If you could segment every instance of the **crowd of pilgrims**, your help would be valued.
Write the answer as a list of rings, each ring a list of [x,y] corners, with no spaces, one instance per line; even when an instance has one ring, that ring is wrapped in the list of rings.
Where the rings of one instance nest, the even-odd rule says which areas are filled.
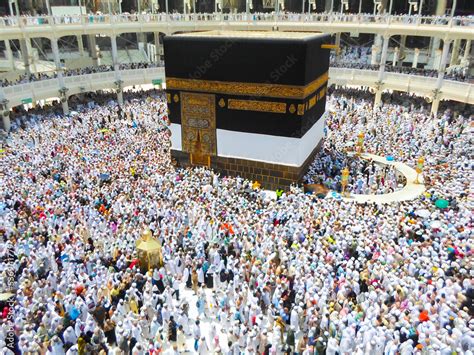
[[[371,64],[371,47],[363,46],[342,46],[338,57],[335,53],[331,53],[330,60],[330,66],[335,67],[359,69],[372,70],[378,71],[381,65]],[[57,71],[42,72],[27,74],[21,74],[17,77],[10,80],[6,78],[0,79],[0,87],[5,87],[55,78],[57,78]],[[391,65],[390,61],[385,66],[385,71],[413,75],[419,75],[429,77],[437,77],[439,72],[435,69],[417,68],[412,68],[411,66]],[[98,65],[73,69],[63,68],[62,71],[63,76],[73,76],[100,73],[114,70],[113,65]],[[446,72],[444,78],[450,80],[465,82],[469,82],[473,78],[468,74],[469,66],[463,67],[455,67]],[[119,63],[119,70],[142,69],[164,66],[162,62],[158,63],[148,62]]]
[[[7,78],[0,79],[0,87],[6,87],[21,84],[56,78],[58,77],[58,71],[52,71],[50,72],[42,72],[27,74],[20,74],[17,78],[8,80]],[[114,70],[113,65],[100,65],[96,66],[92,66],[73,69],[63,68],[61,71],[62,75],[67,77],[72,76],[78,76],[112,71]],[[118,70],[148,69],[162,66],[162,63],[142,62],[135,62],[131,63],[122,63],[118,65]]]
[[[370,70],[378,71],[380,68],[380,64],[371,64],[372,55],[372,47],[364,46],[352,46],[341,46],[340,52],[338,54],[331,52],[330,57],[330,66],[333,67]],[[407,65],[403,66],[399,59],[397,65],[393,65],[392,59],[394,54],[389,53],[387,61],[384,68],[385,72],[389,72],[412,75],[418,75],[428,77],[438,77],[439,71],[435,69],[422,68],[418,67],[414,68],[410,65],[413,63],[406,63]],[[469,65],[464,66],[454,66],[449,68],[444,75],[444,79],[465,82],[469,82],[473,79],[469,72]]]
[[[170,141],[165,96],[161,92],[126,94],[126,104],[120,107],[110,98],[89,97],[79,101],[73,114],[63,118],[55,109],[18,113],[17,122],[0,150],[0,288],[15,293],[8,301],[0,301],[0,347],[2,353],[45,354],[242,354],[472,354],[474,335],[472,218],[469,185],[473,165],[468,156],[472,142],[472,117],[448,110],[435,118],[419,106],[396,104],[394,98],[375,111],[363,91],[333,91],[328,98],[327,137],[323,147],[330,157],[342,153],[347,142],[357,140],[358,131],[366,131],[365,148],[413,166],[417,157],[424,155],[427,192],[413,201],[383,205],[363,204],[305,194],[298,185],[290,187],[277,199],[243,178],[222,176],[206,168],[176,168],[170,156]],[[164,266],[142,272],[134,244],[146,229],[161,242]],[[439,197],[449,201],[449,206],[440,210],[434,203]]]
[[[310,166],[304,177],[304,182],[310,184],[322,184],[327,188],[338,192],[342,192],[341,177],[341,171],[346,167],[349,172],[348,185],[345,191],[350,193],[367,195],[370,194],[384,194],[394,192],[403,188],[406,184],[406,180],[404,176],[396,170],[394,166],[390,164],[378,163],[371,159],[360,158],[352,151],[350,155],[343,151],[338,151],[326,148],[319,152]]]

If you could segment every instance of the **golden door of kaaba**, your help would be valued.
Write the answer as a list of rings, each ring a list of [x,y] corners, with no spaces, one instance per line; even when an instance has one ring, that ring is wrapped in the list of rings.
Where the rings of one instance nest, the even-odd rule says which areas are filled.
[[[210,157],[217,155],[216,128],[216,119],[215,94],[205,94],[199,93],[181,92],[181,119],[182,141],[183,151],[190,153],[190,159],[192,164],[210,166]]]

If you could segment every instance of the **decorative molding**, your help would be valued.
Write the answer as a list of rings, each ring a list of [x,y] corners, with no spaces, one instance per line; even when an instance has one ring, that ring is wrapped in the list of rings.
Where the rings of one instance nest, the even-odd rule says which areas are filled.
[[[237,110],[256,111],[260,112],[281,113],[286,113],[286,103],[282,102],[259,101],[251,100],[246,100],[228,99],[228,108],[232,110]]]
[[[173,90],[192,91],[226,94],[231,95],[265,97],[280,98],[303,99],[310,95],[323,85],[327,83],[328,79],[328,71],[310,83],[304,86],[299,86],[279,84],[263,83],[226,82],[222,81],[216,81],[189,79],[167,77],[166,80],[167,89]]]

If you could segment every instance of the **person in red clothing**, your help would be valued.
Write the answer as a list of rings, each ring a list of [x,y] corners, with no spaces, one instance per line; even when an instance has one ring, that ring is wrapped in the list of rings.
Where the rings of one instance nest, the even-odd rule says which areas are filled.
[[[130,269],[133,269],[136,265],[138,268],[139,264],[139,259],[133,259],[129,266]]]
[[[419,318],[420,322],[425,322],[429,320],[428,310],[424,310],[420,312]]]
[[[8,306],[4,306],[2,313],[2,319],[6,319],[7,318],[10,311],[10,308]]]

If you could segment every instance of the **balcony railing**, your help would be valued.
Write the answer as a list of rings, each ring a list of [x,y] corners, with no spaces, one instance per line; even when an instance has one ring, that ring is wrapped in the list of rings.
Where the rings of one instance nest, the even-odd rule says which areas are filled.
[[[301,14],[279,13],[249,13],[227,14],[218,13],[190,14],[149,14],[91,15],[43,16],[34,16],[8,17],[0,18],[0,27],[16,27],[54,25],[76,25],[101,24],[165,22],[169,23],[236,22],[285,22],[308,23],[340,23],[364,25],[370,24],[401,25],[418,26],[423,25],[448,27],[457,27],[474,26],[474,19],[465,17],[448,17],[396,15],[344,14]]]
[[[0,88],[0,99],[8,99],[10,107],[21,104],[22,100],[30,98],[34,101],[58,96],[59,84],[57,79],[47,79],[45,80]],[[432,97],[436,86],[437,78],[395,73],[385,73],[382,82],[382,89],[408,92],[423,96]],[[65,77],[64,84],[68,90],[68,95],[104,89],[115,89],[116,73],[114,71]],[[375,87],[380,84],[378,80],[378,71],[369,70],[338,68],[329,68],[329,84]],[[161,79],[165,84],[165,72],[163,67],[153,68],[125,70],[120,70],[120,77],[123,87],[135,85],[152,84],[152,80]],[[474,91],[472,84],[448,80],[444,80],[440,91],[441,99],[452,100],[474,104]]]

